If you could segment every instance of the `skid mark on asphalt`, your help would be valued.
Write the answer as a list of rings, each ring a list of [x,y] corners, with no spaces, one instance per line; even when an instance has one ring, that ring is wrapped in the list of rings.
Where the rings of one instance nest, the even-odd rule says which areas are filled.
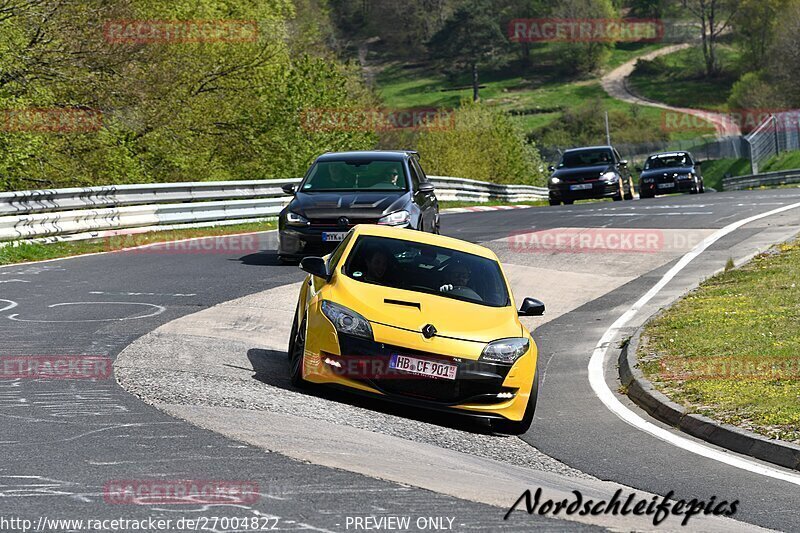
[[[26,319],[20,318],[18,313],[7,315],[8,320],[21,322],[44,323],[77,323],[100,322],[109,322],[142,319],[156,316],[162,313],[167,309],[163,306],[154,304],[138,302],[65,302],[48,305],[48,308],[53,308],[67,306],[76,306],[80,305],[95,306],[108,306],[112,305],[131,306],[141,306],[150,307],[155,310],[145,314],[125,317],[115,318],[81,319],[63,320],[41,319]],[[10,308],[5,308],[0,311],[4,311]]]

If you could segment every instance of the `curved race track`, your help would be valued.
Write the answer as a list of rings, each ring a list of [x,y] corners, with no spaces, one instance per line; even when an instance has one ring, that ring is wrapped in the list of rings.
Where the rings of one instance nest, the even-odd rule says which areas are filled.
[[[286,322],[302,272],[276,263],[270,234],[259,235],[262,252],[245,254],[218,249],[219,253],[191,254],[142,250],[0,268],[0,336],[4,355],[88,354],[114,357],[116,377],[135,397],[111,380],[0,380],[1,445],[5,460],[0,467],[0,515],[30,518],[174,517],[208,515],[275,516],[283,529],[347,530],[348,516],[450,516],[454,530],[651,529],[653,523],[628,517],[565,517],[570,521],[516,513],[503,522],[505,511],[525,488],[542,487],[557,497],[575,489],[608,500],[618,487],[642,495],[675,493],[675,497],[741,501],[735,522],[694,516],[690,525],[703,530],[792,529],[800,522],[800,493],[796,484],[700,457],[630,426],[606,408],[590,387],[586,365],[605,330],[696,243],[729,223],[800,201],[797,189],[660,198],[656,200],[443,215],[443,232],[494,248],[507,268],[515,293],[541,297],[548,305],[548,315],[533,333],[540,347],[541,395],[534,425],[522,439],[489,435],[482,426],[323,392],[305,394],[291,389],[285,371]],[[261,499],[249,505],[185,506],[107,505],[102,490],[111,479],[252,479],[260,485]],[[723,266],[728,258],[744,258],[800,231],[800,208],[755,221],[719,240],[678,274],[636,317],[630,328]],[[658,237],[656,248],[643,253],[610,253],[600,250],[553,254],[532,249],[530,232],[555,228],[595,235],[617,228],[633,228]],[[616,392],[615,364],[606,361],[606,382]],[[678,520],[667,521],[657,529],[681,529]],[[646,418],[622,396],[622,402]]]

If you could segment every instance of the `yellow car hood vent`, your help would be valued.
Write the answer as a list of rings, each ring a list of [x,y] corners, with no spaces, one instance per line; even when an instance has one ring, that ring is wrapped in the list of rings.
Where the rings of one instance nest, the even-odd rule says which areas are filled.
[[[351,281],[338,287],[336,301],[356,311],[371,322],[409,332],[416,332],[422,336],[426,326],[433,326],[435,337],[485,343],[502,338],[521,336],[521,327],[518,322],[516,310],[512,306],[502,307],[492,307],[442,296]],[[358,292],[348,290],[357,288]]]

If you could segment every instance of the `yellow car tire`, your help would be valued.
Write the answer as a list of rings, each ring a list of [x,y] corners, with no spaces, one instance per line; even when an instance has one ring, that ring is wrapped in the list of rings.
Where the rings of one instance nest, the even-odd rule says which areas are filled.
[[[290,379],[292,385],[298,388],[305,388],[308,384],[303,377],[303,358],[305,347],[306,319],[304,318],[298,328],[296,315],[295,314],[289,345],[289,357]]]

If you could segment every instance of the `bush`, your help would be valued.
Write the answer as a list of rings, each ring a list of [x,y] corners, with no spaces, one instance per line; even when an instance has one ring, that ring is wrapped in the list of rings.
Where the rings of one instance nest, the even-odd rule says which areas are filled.
[[[423,130],[419,135],[418,148],[426,170],[429,174],[467,178],[498,183],[538,185],[545,185],[544,165],[536,146],[528,141],[505,112],[483,104],[464,101],[454,112],[452,128]]]
[[[606,144],[605,121],[605,109],[601,100],[594,99],[578,107],[566,110],[560,119],[540,130],[531,133],[530,137],[536,140],[539,145],[548,147],[552,146],[567,147]],[[609,110],[609,121],[611,136],[614,142],[619,144],[651,142],[668,140],[668,134],[649,119],[638,114],[636,107],[629,111]]]

